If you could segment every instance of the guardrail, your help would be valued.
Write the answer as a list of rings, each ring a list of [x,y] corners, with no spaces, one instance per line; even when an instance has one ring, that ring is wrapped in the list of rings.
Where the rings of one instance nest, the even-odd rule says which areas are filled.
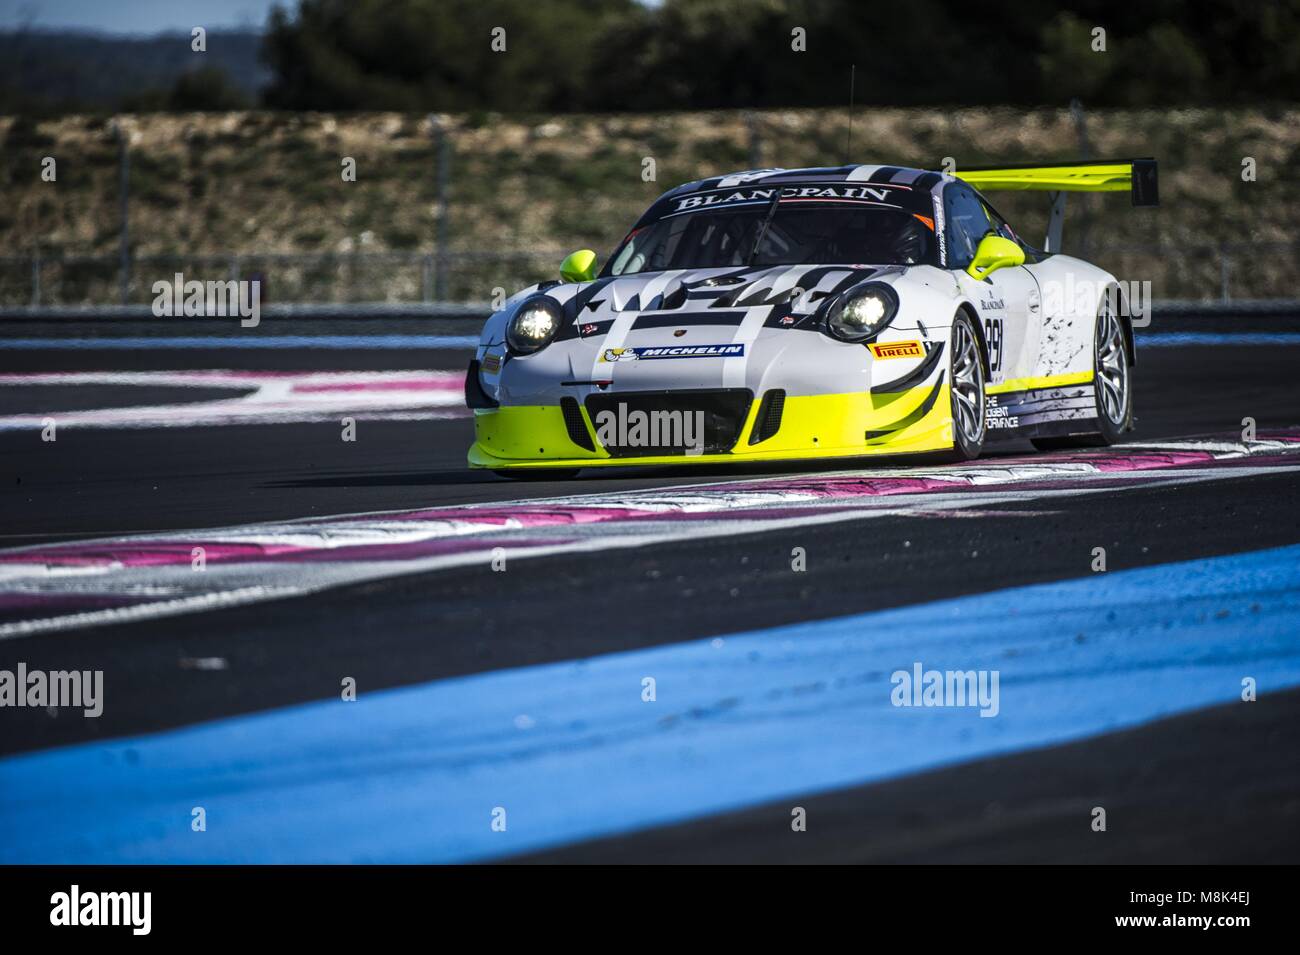
[[[282,303],[263,306],[260,310],[260,321],[316,319],[464,319],[482,321],[494,310],[489,302],[465,302],[399,303],[369,302],[365,303]],[[0,321],[118,321],[175,323],[218,318],[236,324],[240,319],[234,315],[155,316],[149,305],[90,305],[86,306],[0,306]],[[1152,316],[1300,316],[1300,299],[1238,299],[1225,302],[1213,300],[1156,299],[1151,304]]]
[[[187,254],[133,256],[124,262],[116,257],[79,255],[0,256],[0,306],[89,304],[116,301],[123,305],[151,302],[154,282],[171,280],[175,274],[206,281],[259,280],[263,301],[367,304],[376,301],[407,303],[484,300],[498,288],[509,292],[555,275],[559,264],[569,250],[530,249],[497,251],[361,251],[318,253],[255,253]]]
[[[566,250],[539,248],[526,250],[362,251],[320,253],[239,253],[135,256],[125,260],[108,256],[56,255],[0,256],[0,307],[87,305],[118,300],[121,285],[128,291],[125,303],[149,304],[154,283],[180,273],[190,280],[260,280],[263,302],[345,304],[367,308],[380,301],[392,308],[413,304],[477,303],[554,276]],[[1168,300],[1184,302],[1211,298],[1219,302],[1290,297],[1300,278],[1300,242],[1223,243],[1209,244],[1090,245],[1075,252],[1106,267],[1120,278],[1149,281]],[[1237,269],[1241,261],[1250,261],[1250,270]]]
[[[407,303],[369,302],[365,303],[280,303],[261,306],[259,312],[260,320],[345,318],[349,319],[466,318],[483,320],[494,310],[488,302],[457,303],[453,302]],[[238,323],[239,316],[211,313],[189,316],[155,316],[150,305],[81,305],[53,306],[0,306],[0,320],[59,321],[151,321],[174,323],[209,318],[221,318]]]

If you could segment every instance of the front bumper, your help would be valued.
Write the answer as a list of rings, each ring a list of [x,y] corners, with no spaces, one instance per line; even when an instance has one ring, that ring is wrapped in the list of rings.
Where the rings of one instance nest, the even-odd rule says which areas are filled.
[[[476,440],[467,457],[471,467],[492,469],[539,468],[632,467],[655,465],[714,464],[725,462],[799,460],[885,454],[917,453],[950,449],[953,445],[949,389],[942,376],[938,382],[900,392],[879,394],[862,393],[786,396],[779,426],[772,435],[751,444],[762,395],[752,400],[731,450],[714,453],[686,454],[613,455],[599,442],[588,408],[576,404],[569,407],[570,423],[566,426],[564,409],[557,405],[506,406],[474,410]],[[588,433],[580,444],[573,431],[579,420]]]

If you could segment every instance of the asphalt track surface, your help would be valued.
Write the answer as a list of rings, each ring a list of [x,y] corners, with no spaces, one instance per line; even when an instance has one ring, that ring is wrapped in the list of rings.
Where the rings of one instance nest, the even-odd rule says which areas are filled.
[[[26,547],[47,567],[93,567],[112,593],[75,591],[55,576],[40,601],[0,603],[0,668],[104,670],[105,708],[98,719],[42,708],[0,709],[0,861],[800,861],[1295,862],[1299,856],[1300,587],[1292,577],[1300,528],[1300,346],[1204,345],[1139,349],[1136,433],[1119,451],[1042,456],[1009,444],[967,475],[924,461],[599,473],[570,482],[516,483],[464,469],[471,424],[452,403],[465,351],[383,351],[4,351],[0,399],[1,556],[17,567]],[[912,664],[1001,668],[1003,720],[945,712],[946,728],[888,704],[888,671]],[[144,589],[188,593],[170,575],[189,568],[190,543],[217,541],[204,585],[236,596],[174,612]],[[224,803],[203,843],[188,842],[190,806]],[[172,384],[151,371],[229,371],[217,386]],[[138,381],[39,380],[35,376],[140,372]],[[294,402],[267,387],[267,371],[294,372]],[[249,420],[227,410],[249,394],[266,398]],[[508,834],[490,829],[490,812],[504,804],[512,813]],[[642,673],[660,673],[658,701],[643,702]],[[1243,677],[1259,680],[1256,702],[1237,702]],[[356,680],[358,703],[339,702],[341,676]],[[357,440],[341,441],[340,419],[353,407]],[[50,443],[33,422],[52,416],[61,429]],[[626,683],[635,713],[605,696]],[[1241,442],[1242,418],[1255,418],[1259,442]],[[166,409],[133,421],[120,416],[140,404]],[[341,515],[388,514],[356,530]],[[1095,806],[1109,813],[1107,833],[1089,828]],[[508,569],[489,564],[498,530]],[[791,831],[794,806],[807,810],[807,832]],[[289,780],[275,771],[315,750]],[[1094,573],[1095,547],[1106,548],[1107,572]],[[241,574],[263,577],[266,593],[254,593]],[[146,544],[94,541],[153,534]],[[338,538],[365,554],[345,561]],[[109,416],[79,427],[78,411]],[[489,512],[494,528],[464,523]],[[367,821],[339,822],[346,806]]]

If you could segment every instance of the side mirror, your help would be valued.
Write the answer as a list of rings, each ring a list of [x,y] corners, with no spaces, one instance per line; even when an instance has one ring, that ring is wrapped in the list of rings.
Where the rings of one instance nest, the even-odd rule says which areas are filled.
[[[1023,249],[1013,241],[998,235],[986,235],[979,243],[972,261],[966,270],[969,275],[978,280],[986,277],[995,270],[1008,266],[1023,265],[1025,258]]]
[[[596,253],[590,250],[584,249],[572,253],[564,259],[560,266],[560,274],[563,280],[569,282],[583,282],[593,280],[596,274]]]

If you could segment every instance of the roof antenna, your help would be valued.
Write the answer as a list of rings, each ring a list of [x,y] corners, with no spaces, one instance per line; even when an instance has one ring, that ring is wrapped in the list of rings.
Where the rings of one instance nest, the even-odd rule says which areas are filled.
[[[855,76],[856,64],[852,64],[850,76],[850,91],[848,117],[848,125],[846,147],[846,154],[845,165],[852,163],[852,129],[855,87]]]

